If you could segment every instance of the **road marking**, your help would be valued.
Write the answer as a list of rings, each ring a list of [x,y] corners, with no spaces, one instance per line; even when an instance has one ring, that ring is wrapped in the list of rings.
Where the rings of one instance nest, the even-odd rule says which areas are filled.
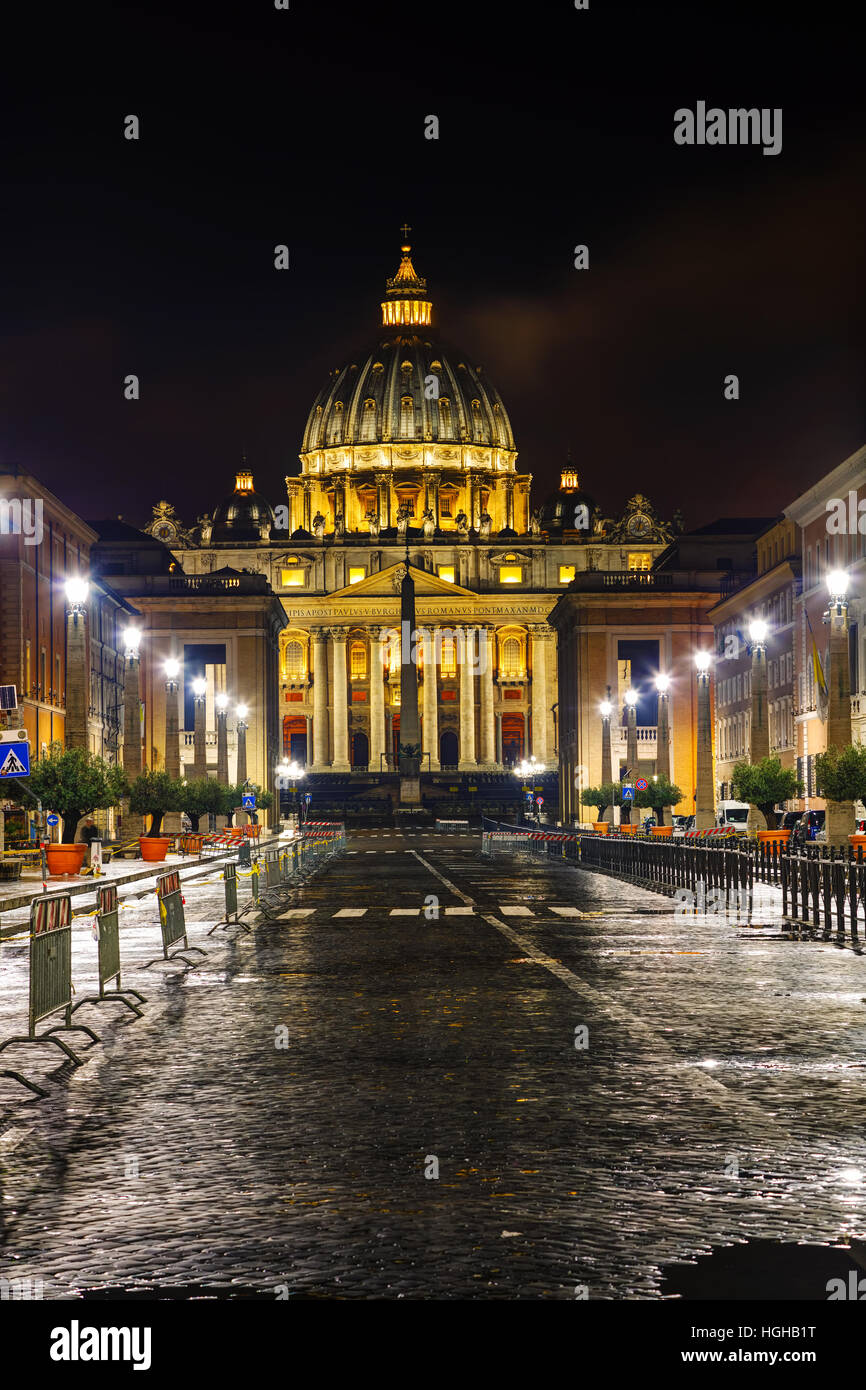
[[[621,1027],[625,1037],[630,1032],[635,1042],[648,1044],[655,1049],[659,1059],[681,1074],[685,1083],[699,1096],[712,1099],[734,1116],[746,1114],[763,1127],[772,1124],[777,1131],[793,1142],[789,1131],[775,1121],[775,1117],[751,1100],[732,1092],[695,1063],[676,1054],[669,1044],[641,1019],[601,991],[591,986],[560,963],[546,955],[531,940],[522,936],[491,913],[479,909],[477,902],[437,869],[418,851],[411,851],[420,863],[455,895],[477,910],[481,918],[520,949],[523,956],[532,958],[555,976],[585,1004],[590,1004],[609,1020]]]
[[[457,915],[475,915],[475,908],[468,906],[446,906],[444,910],[446,915],[456,916]]]
[[[550,910],[561,916],[566,917],[577,917],[581,916],[580,910],[574,907],[563,907],[553,906]]]
[[[374,850],[369,850],[364,852],[367,854],[375,854],[378,852]]]
[[[343,908],[331,915],[335,918],[350,918],[361,917],[365,915],[368,909],[366,908]]]
[[[389,915],[393,917],[396,916],[418,916],[421,910],[420,908],[400,908],[396,909],[391,909]]]
[[[315,912],[315,908],[292,908],[280,915],[277,920],[283,921],[291,918],[302,917],[311,915]]]
[[[511,916],[530,917],[534,916],[533,912],[527,907],[520,905],[506,905],[500,904],[499,910],[506,916]]]

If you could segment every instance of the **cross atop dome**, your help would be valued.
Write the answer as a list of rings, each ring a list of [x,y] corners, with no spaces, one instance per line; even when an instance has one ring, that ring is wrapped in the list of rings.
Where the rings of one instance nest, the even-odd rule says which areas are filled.
[[[431,323],[432,304],[427,298],[427,281],[416,273],[411,256],[411,246],[406,239],[412,228],[405,222],[401,228],[403,236],[400,265],[395,275],[386,281],[386,302],[382,303],[382,321],[384,326],[425,326]]]

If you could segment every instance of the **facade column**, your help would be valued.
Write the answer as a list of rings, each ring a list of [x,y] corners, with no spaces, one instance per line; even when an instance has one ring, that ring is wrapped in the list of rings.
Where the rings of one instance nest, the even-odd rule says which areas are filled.
[[[309,769],[312,765],[313,724],[311,715],[305,715],[306,731],[306,746],[305,767]]]
[[[164,752],[165,770],[170,779],[177,780],[181,774],[179,735],[178,683],[174,677],[167,677],[165,684],[165,747]]]
[[[347,652],[347,629],[343,627],[332,628],[333,648],[333,702],[334,754],[331,766],[334,771],[350,771],[350,764],[348,754],[348,679],[346,658]]]
[[[370,639],[370,716],[369,769],[376,773],[380,772],[382,763],[381,756],[385,749],[384,692],[384,673],[382,636],[371,634]]]
[[[502,727],[502,713],[496,713],[495,718],[496,754],[496,760],[499,767],[503,767],[503,750]]]
[[[458,771],[473,770],[477,767],[476,756],[474,680],[473,654],[472,650],[474,627],[468,626],[457,630],[458,640],[460,726]]]
[[[438,672],[436,644],[433,629],[425,627],[422,631],[423,653],[423,690],[422,751],[425,755],[429,753],[429,770],[435,771],[440,769],[438,750]],[[426,768],[422,760],[422,772]]]
[[[321,628],[315,630],[312,635],[313,655],[313,751],[312,766],[315,771],[326,770],[330,764],[328,733],[328,684],[327,645],[328,629]]]
[[[123,769],[129,782],[133,782],[142,772],[141,718],[140,707],[140,663],[137,650],[127,645],[126,651],[124,685],[124,718]],[[124,838],[136,838],[144,832],[142,818],[128,810],[128,801],[124,800],[122,818],[122,830]]]
[[[309,532],[311,532],[312,522],[312,490],[313,484],[312,480],[305,480],[303,484],[303,527]]]
[[[486,625],[479,628],[480,719],[480,761],[483,767],[492,767],[497,765],[494,708],[493,662],[495,646],[492,629]]]
[[[514,480],[510,478],[505,478],[505,499],[506,521],[506,527],[514,529]]]
[[[87,601],[84,597],[80,602],[70,602],[67,614],[66,641],[66,708],[64,724],[64,743],[66,748],[88,749],[88,711],[90,688],[90,672],[87,657],[86,625],[87,619]]]
[[[548,696],[546,662],[547,632],[539,625],[531,625],[530,630],[532,642],[531,656],[532,670],[531,702],[532,730],[531,751],[538,761],[546,764],[548,760],[547,735],[547,700]]]
[[[194,750],[193,773],[195,779],[204,779],[207,775],[206,728],[206,693],[196,694],[194,698]]]
[[[715,810],[710,689],[709,654],[699,653],[702,664],[698,666],[697,677],[696,815],[695,826],[698,830],[714,828]]]

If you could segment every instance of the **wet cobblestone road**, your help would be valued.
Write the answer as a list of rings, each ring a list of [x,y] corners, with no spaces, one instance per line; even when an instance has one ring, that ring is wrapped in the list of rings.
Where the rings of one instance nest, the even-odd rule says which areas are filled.
[[[43,1280],[46,1298],[69,1298],[86,1289],[261,1290],[261,1296],[571,1298],[585,1284],[590,1298],[660,1297],[660,1265],[747,1238],[831,1242],[866,1233],[866,961],[832,945],[779,939],[778,928],[739,928],[734,919],[675,917],[666,898],[567,865],[484,859],[477,839],[394,835],[356,836],[346,855],[295,896],[286,920],[208,939],[209,956],[197,970],[126,970],[126,980],[149,996],[143,1020],[82,1008],[103,1039],[80,1069],[53,1071],[50,1099],[23,1103],[13,1082],[0,1082],[0,1276]],[[221,911],[221,884],[186,894],[190,940],[199,944]],[[152,907],[124,914],[124,950],[136,964],[153,956]],[[16,958],[2,955],[5,997]]]

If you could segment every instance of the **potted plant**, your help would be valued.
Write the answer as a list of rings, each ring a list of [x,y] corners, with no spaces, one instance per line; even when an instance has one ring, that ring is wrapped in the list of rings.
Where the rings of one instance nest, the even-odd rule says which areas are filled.
[[[405,777],[416,777],[420,775],[421,759],[421,749],[419,744],[400,743],[399,748],[399,770],[401,775]]]
[[[667,838],[672,836],[673,827],[664,823],[664,810],[682,801],[682,791],[663,774],[648,781],[647,789],[636,791],[635,806],[651,809],[657,814],[658,822],[652,829],[653,838]]]
[[[602,819],[605,811],[610,807],[616,804],[620,804],[621,790],[620,785],[615,783],[604,783],[597,787],[585,788],[579,796],[583,804],[595,807],[598,813],[598,818],[593,824],[593,829],[599,834],[607,834],[609,829],[609,823]]]
[[[133,781],[130,788],[129,805],[132,813],[143,816],[151,816],[151,825],[146,834],[139,839],[141,858],[149,862],[159,862],[165,859],[172,838],[160,835],[163,817],[167,812],[181,810],[184,785],[180,779],[173,779],[164,771],[145,770]]]
[[[854,801],[863,799],[866,788],[866,747],[859,745],[849,745],[841,749],[832,747],[816,757],[816,782],[827,802],[826,823],[826,843],[838,846],[843,845],[846,837],[853,846],[866,846],[866,836],[848,832],[854,820]]]
[[[784,768],[778,758],[767,757],[754,764],[744,761],[737,762],[732,773],[732,787],[735,797],[752,805],[763,814],[767,829],[757,831],[757,839],[762,843],[785,845],[788,841],[789,831],[777,829],[776,803],[802,795],[803,785],[792,769]]]
[[[79,872],[87,852],[87,844],[74,842],[75,833],[82,818],[98,809],[107,809],[118,804],[127,789],[123,770],[84,749],[64,749],[59,742],[51,743],[49,755],[33,763],[26,788],[11,787],[8,794],[19,803],[25,798],[41,802],[43,808],[59,815],[63,821],[61,842],[45,846],[49,874],[55,876]]]

